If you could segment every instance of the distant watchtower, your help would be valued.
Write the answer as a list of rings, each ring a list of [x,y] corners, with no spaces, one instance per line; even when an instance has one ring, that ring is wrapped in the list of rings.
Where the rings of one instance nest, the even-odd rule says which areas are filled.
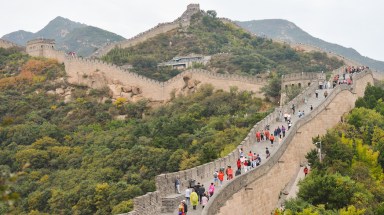
[[[50,51],[55,49],[55,40],[51,39],[35,39],[27,42],[26,51],[29,55],[37,57],[46,57],[47,55],[46,51]]]
[[[200,8],[199,4],[189,4],[187,7],[187,9],[178,20],[182,22],[180,23],[189,23],[187,24],[188,26],[191,19],[192,15],[193,15],[200,12],[201,11]]]

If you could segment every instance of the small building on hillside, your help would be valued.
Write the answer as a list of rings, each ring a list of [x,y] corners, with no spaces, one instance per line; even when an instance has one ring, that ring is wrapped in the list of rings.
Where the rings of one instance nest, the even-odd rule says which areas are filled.
[[[158,67],[171,67],[174,69],[185,69],[190,68],[195,64],[200,64],[205,65],[210,61],[211,57],[211,56],[196,55],[192,54],[193,55],[183,56],[177,56],[175,57],[171,60],[170,61],[158,64]]]

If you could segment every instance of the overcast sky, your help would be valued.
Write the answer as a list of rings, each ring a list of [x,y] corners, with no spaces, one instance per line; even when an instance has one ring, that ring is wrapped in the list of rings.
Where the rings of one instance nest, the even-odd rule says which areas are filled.
[[[197,0],[191,1],[181,0],[64,0],[1,0],[2,11],[0,15],[0,36],[18,30],[23,30],[35,32],[44,27],[48,22],[56,17],[60,16],[89,25],[93,25],[129,38],[162,22],[169,22],[179,17],[190,3],[199,3],[202,10],[215,10],[219,17],[224,17],[239,21],[244,21],[277,18],[289,20],[310,34],[323,40],[355,49],[365,56],[384,61],[383,43],[384,35],[384,0],[378,0]]]

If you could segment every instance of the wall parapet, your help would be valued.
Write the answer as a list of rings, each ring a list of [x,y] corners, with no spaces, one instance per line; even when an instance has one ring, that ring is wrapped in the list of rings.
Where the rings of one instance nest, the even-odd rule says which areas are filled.
[[[219,192],[216,192],[214,196],[212,196],[210,200],[202,212],[202,215],[210,215],[217,214],[225,202],[235,193],[239,191],[247,185],[255,181],[264,175],[268,173],[273,166],[277,163],[288,147],[291,143],[293,138],[298,130],[304,125],[310,121],[316,116],[320,114],[334,99],[340,92],[346,90],[354,92],[356,85],[356,81],[353,82],[355,83],[351,86],[347,85],[338,85],[323,102],[312,111],[299,120],[291,127],[291,131],[282,142],[277,150],[266,162],[262,164],[257,168],[251,170],[237,177],[230,181],[221,188]],[[367,75],[372,75],[372,71],[365,71],[356,75],[353,79],[357,80]]]

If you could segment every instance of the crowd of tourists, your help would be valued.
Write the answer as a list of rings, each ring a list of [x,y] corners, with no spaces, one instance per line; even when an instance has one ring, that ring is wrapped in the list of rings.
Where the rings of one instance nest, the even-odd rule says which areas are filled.
[[[239,148],[239,156],[236,162],[236,166],[235,175],[232,166],[228,166],[225,168],[221,168],[213,173],[213,179],[209,186],[208,190],[206,190],[203,184],[197,183],[196,185],[187,187],[185,191],[185,200],[182,200],[178,209],[180,215],[186,215],[188,211],[188,207],[190,204],[195,211],[198,205],[201,205],[203,209],[208,202],[210,197],[214,195],[216,187],[222,187],[224,180],[230,181],[236,176],[238,176],[259,166],[262,161],[261,155],[256,152],[249,151],[248,153],[244,152],[243,148]],[[297,113],[298,118],[305,116],[305,109],[300,110],[296,113],[296,108],[294,104],[292,104],[290,113],[285,113],[281,116],[285,117],[283,122],[275,128],[270,129],[270,125],[266,125],[263,130],[260,130],[255,133],[256,140],[256,144],[263,142],[268,141],[267,146],[272,147],[277,144],[280,144],[285,137],[287,132],[292,126],[291,114]],[[352,67],[354,66],[345,68],[345,73],[342,74],[343,78],[347,82],[339,82],[340,76],[338,75],[334,77],[333,86],[334,88],[338,84],[352,84],[352,75],[368,68],[366,67]],[[327,89],[331,89],[330,81],[319,84],[319,89],[315,89],[315,98],[318,99],[319,97],[320,90],[323,90],[323,95],[326,99],[328,95]],[[177,177],[175,184],[176,192],[180,194],[180,181]],[[268,147],[265,148],[265,159],[269,158],[271,154]],[[309,172],[306,166],[304,169],[305,176]],[[308,111],[312,111],[314,106],[310,105]],[[338,82],[334,83],[336,79]]]

